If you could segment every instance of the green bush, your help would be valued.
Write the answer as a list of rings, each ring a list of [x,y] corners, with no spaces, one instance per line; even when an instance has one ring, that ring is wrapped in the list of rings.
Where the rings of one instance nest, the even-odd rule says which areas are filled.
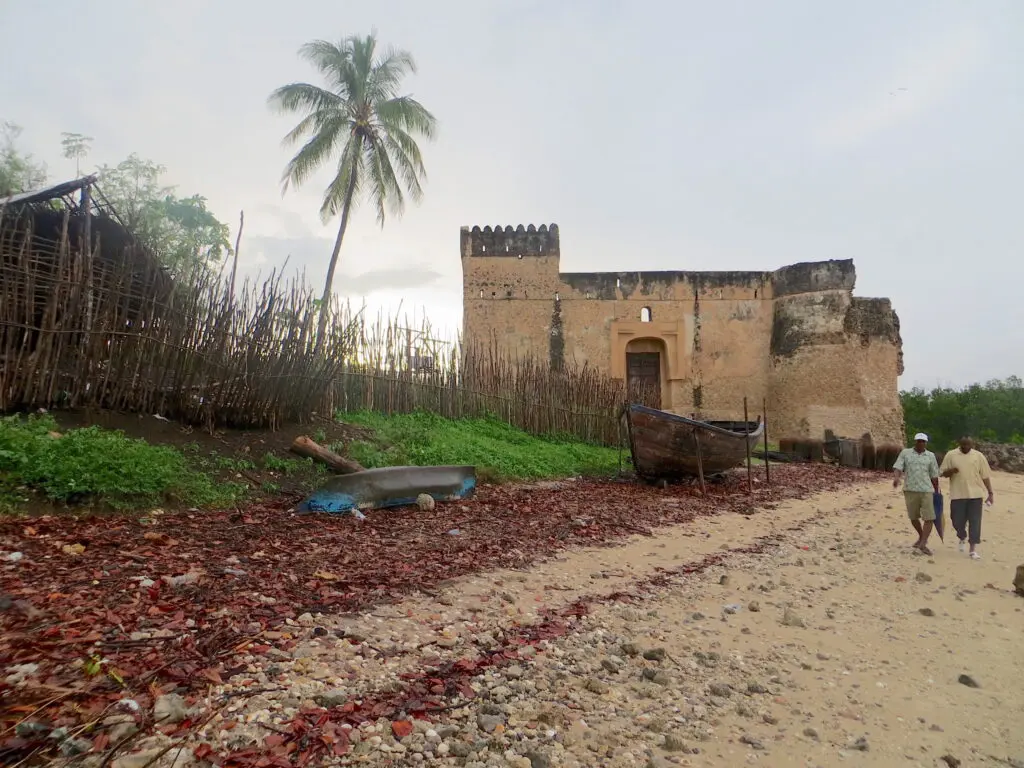
[[[545,438],[528,434],[496,419],[448,419],[426,412],[387,416],[373,411],[339,414],[339,420],[369,428],[375,432],[374,440],[358,441],[349,444],[349,455],[367,468],[402,465],[475,465],[481,478],[499,481],[523,479],[542,479],[581,475],[610,476],[618,469],[619,453],[617,449],[585,444],[562,438]]]
[[[1012,376],[1004,380],[995,380],[958,389],[943,387],[934,388],[930,392],[917,388],[900,393],[909,445],[914,433],[923,431],[929,435],[931,444],[938,449],[951,449],[962,435],[969,435],[980,440],[998,442],[1017,442],[1024,433],[1024,382],[1018,377]]]
[[[0,419],[0,485],[9,491],[21,488],[33,490],[54,501],[69,503],[100,503],[115,507],[158,503],[165,500],[214,505],[231,501],[238,491],[236,486],[215,483],[209,476],[191,468],[181,452],[171,447],[151,445],[143,440],[129,438],[120,432],[108,431],[95,426],[71,430],[57,437],[58,426],[50,415],[24,418],[15,416]]]

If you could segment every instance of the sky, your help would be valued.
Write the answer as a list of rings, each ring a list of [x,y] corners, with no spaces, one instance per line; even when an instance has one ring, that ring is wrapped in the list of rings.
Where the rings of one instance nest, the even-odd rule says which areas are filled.
[[[179,194],[203,194],[216,214],[236,229],[240,210],[246,211],[240,259],[248,275],[285,263],[321,284],[338,222],[322,223],[317,214],[327,171],[282,195],[279,177],[290,155],[280,141],[296,119],[272,113],[265,100],[274,87],[317,75],[296,53],[303,42],[377,31],[381,42],[411,51],[420,69],[405,86],[439,118],[438,137],[422,146],[428,171],[424,201],[381,229],[370,207],[357,210],[344,244],[335,285],[358,305],[426,314],[439,333],[456,331],[461,318],[460,226],[558,223],[564,271],[772,269],[799,261],[854,258],[857,268],[856,295],[890,297],[901,320],[906,369],[900,387],[954,385],[1024,373],[1024,313],[1020,187],[1024,174],[1024,3],[1019,0],[862,0],[844,3],[815,0],[674,0],[433,0],[290,0],[177,0],[173,3],[97,0],[83,14],[78,4],[0,2],[0,118],[23,126],[22,147],[46,162],[52,179],[72,178],[75,165],[59,154],[62,130],[95,137],[87,164],[116,163],[133,152],[164,165]]]

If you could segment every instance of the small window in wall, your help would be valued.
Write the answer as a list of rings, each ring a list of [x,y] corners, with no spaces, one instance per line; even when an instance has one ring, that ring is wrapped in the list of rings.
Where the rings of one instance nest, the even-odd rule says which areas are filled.
[[[652,322],[652,312],[650,307],[644,307],[641,309],[640,318],[641,322]]]

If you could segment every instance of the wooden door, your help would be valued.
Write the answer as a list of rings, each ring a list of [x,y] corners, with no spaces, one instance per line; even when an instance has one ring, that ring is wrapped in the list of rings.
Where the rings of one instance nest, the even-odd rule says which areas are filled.
[[[650,407],[661,408],[661,355],[657,352],[645,352],[641,353],[626,353],[627,371],[627,385],[636,400],[645,400]],[[645,398],[639,398],[640,392],[649,393]]]

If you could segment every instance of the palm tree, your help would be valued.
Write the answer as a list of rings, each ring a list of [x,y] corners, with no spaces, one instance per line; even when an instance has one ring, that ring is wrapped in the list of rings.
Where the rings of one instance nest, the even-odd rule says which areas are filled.
[[[269,105],[281,112],[302,114],[301,120],[283,139],[287,146],[306,140],[284,170],[281,189],[300,185],[322,166],[337,161],[334,177],[325,190],[319,215],[325,224],[340,211],[341,219],[328,270],[320,307],[317,344],[322,345],[326,333],[333,281],[343,239],[353,207],[365,197],[374,205],[382,228],[388,211],[400,217],[407,195],[418,203],[426,173],[415,135],[432,138],[436,130],[436,118],[413,97],[397,93],[405,74],[417,72],[415,62],[407,51],[390,48],[379,55],[375,31],[364,37],[350,35],[336,44],[319,40],[302,45],[298,54],[316,67],[327,87],[298,82],[282,86],[270,94]]]

